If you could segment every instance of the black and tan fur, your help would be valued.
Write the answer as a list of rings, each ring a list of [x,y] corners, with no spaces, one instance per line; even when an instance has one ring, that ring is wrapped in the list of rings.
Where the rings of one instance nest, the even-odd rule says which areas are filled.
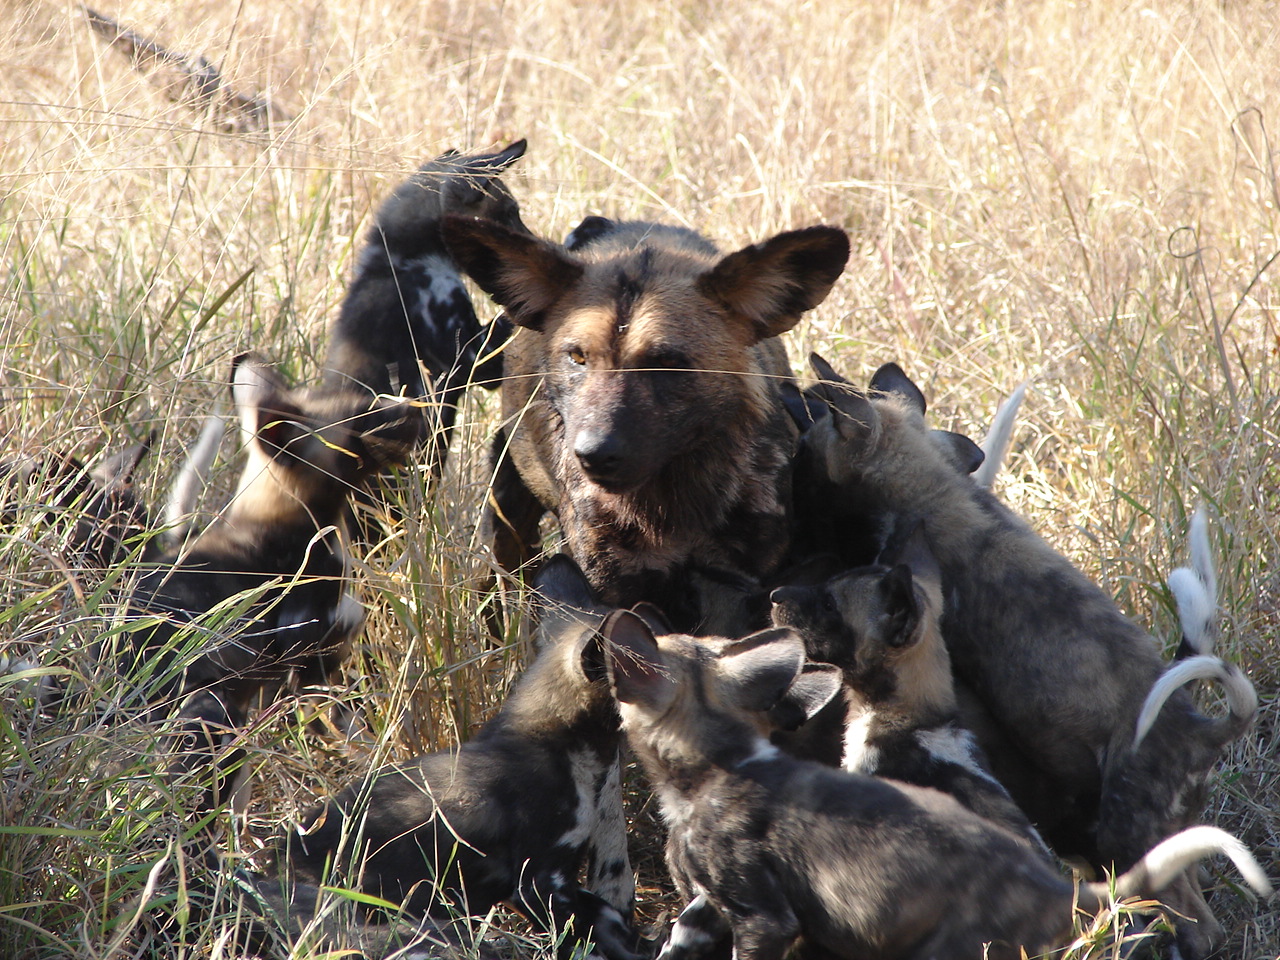
[[[339,313],[329,331],[330,341],[323,372],[323,383],[331,388],[362,389],[377,394],[398,394],[423,400],[427,426],[422,439],[432,442],[432,468],[437,474],[444,466],[461,396],[470,382],[481,382],[493,388],[502,369],[498,349],[509,331],[504,322],[482,327],[440,230],[444,216],[451,214],[491,219],[517,231],[525,231],[514,197],[499,176],[525,153],[526,141],[520,139],[493,153],[462,155],[452,150],[427,163],[395,189],[377,211]]]
[[[626,849],[620,780],[618,720],[605,675],[604,654],[598,629],[606,611],[597,606],[580,571],[566,556],[556,556],[538,572],[540,652],[499,711],[472,739],[457,749],[432,754],[375,773],[346,789],[308,817],[287,844],[288,876],[311,883],[341,881],[405,907],[413,914],[444,920],[457,915],[482,915],[499,902],[508,902],[545,929],[560,930],[574,923],[565,950],[589,936],[605,956],[625,960],[640,953],[643,945],[629,926],[635,887]],[[577,878],[585,866],[584,886]]]
[[[142,441],[104,458],[91,469],[73,456],[53,453],[16,458],[0,464],[0,524],[16,524],[28,509],[43,510],[46,521],[67,531],[65,557],[71,566],[103,570],[124,559],[131,550],[146,551],[151,544],[144,536],[150,526],[150,514],[137,492],[134,475],[151,450],[156,437],[152,434]]]
[[[869,960],[1009,960],[1059,947],[1071,939],[1073,906],[1094,912],[1111,902],[1107,883],[1073,885],[1019,838],[970,812],[945,793],[841,771],[788,756],[764,740],[757,717],[794,693],[804,658],[803,644],[792,631],[776,629],[710,647],[685,635],[656,638],[637,616],[618,610],[605,623],[610,675],[624,730],[653,783],[669,828],[667,860],[680,893],[693,899],[660,957],[668,960],[699,955],[724,930],[732,933],[735,960],[780,960],[801,936],[810,955]],[[1216,828],[1199,827],[1166,841],[1113,883],[1117,896],[1146,895],[1210,852],[1228,853],[1259,892],[1271,892],[1266,877],[1241,843]],[[811,712],[835,691],[835,678],[824,692],[814,684],[801,694]]]
[[[896,564],[855,568],[814,587],[781,587],[771,594],[773,624],[794,628],[802,638],[808,659],[840,668],[848,700],[843,735],[841,768],[851,772],[878,776],[947,792],[975,813],[1019,836],[1053,863],[1051,854],[1030,821],[995,777],[972,732],[962,725],[948,656],[940,628],[942,605],[940,572],[916,530]]]
[[[179,749],[178,770],[204,769],[213,749],[244,722],[252,701],[293,678],[303,685],[324,682],[340,664],[363,623],[363,609],[350,590],[344,523],[349,491],[371,473],[405,461],[417,439],[420,419],[407,403],[375,399],[354,391],[290,390],[272,367],[247,355],[234,364],[231,388],[248,457],[234,498],[203,532],[150,567],[139,578],[128,605],[135,615],[158,618],[157,625],[132,633],[131,649],[115,650],[113,666],[143,691],[154,713],[178,707],[185,746]],[[216,778],[205,805],[223,800]]]
[[[768,617],[765,597],[746,603],[762,579],[775,571],[787,551],[790,532],[790,475],[796,432],[781,402],[778,383],[790,376],[779,334],[795,326],[803,313],[821,303],[844,267],[849,249],[846,234],[828,226],[792,231],[725,256],[691,230],[644,223],[605,223],[573,243],[573,251],[492,223],[447,218],[445,238],[459,265],[502,306],[518,329],[506,349],[503,403],[506,426],[498,447],[510,458],[498,470],[494,493],[495,553],[506,569],[518,569],[536,552],[538,520],[546,509],[556,513],[570,551],[606,603],[620,606],[650,600],[680,623],[731,634]]]
[[[941,569],[944,600],[943,633],[957,677],[971,689],[994,721],[994,728],[973,725],[997,773],[1060,855],[1081,855],[1100,865],[1128,868],[1159,840],[1195,822],[1204,806],[1207,778],[1223,747],[1244,731],[1236,716],[1213,720],[1200,713],[1184,690],[1173,691],[1139,750],[1132,750],[1136,720],[1146,694],[1165,669],[1154,640],[1117,610],[1114,602],[985,489],[958,474],[925,425],[922,405],[905,392],[861,394],[815,357],[822,381],[816,389],[833,410],[806,434],[801,455],[807,475],[824,477],[845,512],[868,525],[917,520],[925,522],[928,544]],[[1161,896],[1189,920],[1175,919],[1183,960],[1208,956],[1222,932],[1190,878],[1181,878]]]

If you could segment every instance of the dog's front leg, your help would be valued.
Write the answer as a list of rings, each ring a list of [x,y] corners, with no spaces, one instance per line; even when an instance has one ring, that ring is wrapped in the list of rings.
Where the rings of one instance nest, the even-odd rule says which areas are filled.
[[[799,921],[783,901],[773,905],[774,909],[768,913],[756,912],[734,915],[730,922],[733,929],[733,960],[781,960],[800,934]]]

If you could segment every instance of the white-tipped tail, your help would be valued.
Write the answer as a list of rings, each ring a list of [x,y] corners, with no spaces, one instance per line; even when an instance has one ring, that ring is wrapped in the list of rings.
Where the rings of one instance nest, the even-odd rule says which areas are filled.
[[[1218,853],[1224,854],[1232,860],[1244,879],[1259,896],[1268,897],[1273,893],[1272,885],[1258,862],[1242,841],[1219,828],[1203,825],[1187,829],[1160,843],[1142,858],[1133,868],[1116,880],[1117,894],[1121,897],[1153,895],[1170,884],[1189,867],[1207,856]]]
[[[1195,680],[1212,680],[1220,682],[1227,700],[1229,713],[1226,730],[1221,736],[1228,740],[1238,736],[1251,721],[1257,709],[1257,696],[1253,685],[1239,668],[1213,656],[1195,656],[1178,662],[1169,667],[1154,684],[1143,705],[1136,724],[1135,738],[1131,749],[1136,751],[1154,723],[1165,703],[1176,689]]]
[[[1028,386],[1029,381],[1018,386],[1013,392],[999,407],[992,421],[987,434],[981,445],[984,456],[983,462],[972,476],[975,483],[982,487],[990,489],[1008,451],[1014,425]]]
[[[1167,582],[1176,603],[1185,644],[1198,654],[1213,654],[1217,615],[1217,580],[1210,547],[1206,514],[1203,508],[1198,508],[1191,519],[1188,536],[1191,566],[1175,569],[1170,575]]]
[[[213,414],[206,418],[196,442],[190,449],[182,467],[171,486],[164,510],[164,523],[167,530],[166,537],[171,543],[180,543],[186,536],[200,497],[208,482],[210,470],[215,459],[225,430],[225,417],[220,414]]]

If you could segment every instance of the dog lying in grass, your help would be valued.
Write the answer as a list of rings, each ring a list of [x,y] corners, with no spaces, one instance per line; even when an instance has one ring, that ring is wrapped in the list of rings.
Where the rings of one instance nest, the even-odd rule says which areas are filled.
[[[435,753],[369,775],[311,813],[287,843],[277,867],[286,877],[314,884],[338,881],[405,907],[412,914],[446,920],[460,914],[481,915],[500,902],[508,902],[545,931],[570,930],[562,952],[589,938],[609,960],[630,960],[646,953],[630,924],[635,884],[627,855],[620,782],[618,719],[605,677],[604,651],[598,629],[606,611],[597,605],[580,570],[562,554],[545,563],[534,581],[543,611],[538,656],[513,689],[499,712],[469,741],[454,750]],[[578,873],[586,865],[586,887],[578,885]]]
[[[1037,831],[993,774],[972,733],[961,724],[949,658],[941,633],[942,594],[940,572],[923,539],[923,531],[918,527],[890,564],[856,568],[811,587],[783,587],[771,593],[774,625],[794,628],[802,638],[808,659],[840,668],[848,699],[841,766],[847,771],[878,776],[947,792],[971,811],[1019,836],[1051,862],[1055,862]]]
[[[231,390],[248,456],[235,496],[215,520],[187,545],[175,547],[140,576],[128,604],[139,619],[114,650],[102,652],[146,701],[151,714],[177,708],[183,744],[177,748],[174,772],[206,775],[216,753],[245,721],[251,704],[262,694],[271,695],[292,678],[303,685],[325,682],[337,670],[364,621],[364,611],[350,589],[344,527],[349,491],[371,474],[404,462],[418,439],[421,417],[406,401],[374,400],[356,391],[292,390],[269,365],[246,354],[234,362]],[[234,754],[223,758],[199,809],[208,810],[226,799],[222,772],[235,765]]]
[[[617,610],[604,623],[609,676],[627,738],[653,783],[669,830],[667,861],[680,893],[691,900],[659,958],[673,960],[696,957],[731,931],[735,960],[780,960],[801,936],[809,953],[861,960],[1009,960],[1058,948],[1071,940],[1074,908],[1096,913],[1116,897],[1149,896],[1210,852],[1230,855],[1253,888],[1267,896],[1271,888],[1260,867],[1240,842],[1214,827],[1196,827],[1163,842],[1113,882],[1076,885],[1060,876],[1025,840],[978,816],[942,792],[840,771],[789,756],[770,744],[763,735],[764,714],[791,698],[812,715],[839,687],[839,674],[803,672],[804,644],[792,630],[775,628],[735,641],[702,642],[679,634],[657,638],[641,617]]]
[[[1135,743],[1136,724],[1145,698],[1166,667],[1152,638],[1117,611],[1114,602],[985,489],[961,475],[925,425],[918,389],[891,387],[890,392],[860,393],[816,355],[812,361],[821,381],[811,389],[831,410],[803,438],[800,458],[808,475],[821,477],[844,515],[860,518],[873,534],[889,523],[924,521],[927,543],[940,568],[943,597],[942,632],[956,673],[989,713],[1000,738],[991,738],[982,723],[972,724],[999,777],[1059,855],[1080,855],[1100,866],[1131,867],[1159,841],[1194,822],[1204,807],[1207,779],[1223,748],[1245,732],[1257,704],[1247,679],[1224,688],[1230,702],[1228,716],[1213,719],[1199,712],[1184,689],[1172,689],[1140,746]],[[1173,919],[1182,960],[1207,957],[1222,934],[1192,877],[1180,877],[1160,895],[1180,916]],[[896,384],[909,380],[896,367],[878,372],[874,382]]]

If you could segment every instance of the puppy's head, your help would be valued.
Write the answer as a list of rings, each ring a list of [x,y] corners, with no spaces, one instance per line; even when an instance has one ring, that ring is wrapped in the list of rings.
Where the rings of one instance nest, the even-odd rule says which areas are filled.
[[[782,586],[771,593],[773,624],[794,628],[803,639],[809,659],[838,666],[850,687],[873,702],[898,696],[908,673],[917,673],[920,659],[942,655],[943,650],[938,620],[941,612],[940,572],[924,538],[922,525],[917,525],[911,534],[886,549],[884,564],[852,569],[815,586]]]
[[[291,390],[277,370],[259,359],[245,353],[233,362],[231,393],[250,458],[241,488],[267,474],[277,495],[321,516],[341,505],[352,488],[371,475],[405,463],[418,440],[423,424],[421,413],[409,402],[379,397],[371,403],[366,393],[334,389]]]
[[[803,404],[792,404],[793,415],[808,417],[799,454],[811,472],[837,486],[848,503],[862,503],[869,515],[925,515],[938,496],[965,495],[966,487],[960,483],[982,463],[982,450],[963,434],[931,429],[925,423],[926,402],[920,389],[894,364],[886,364],[873,375],[869,391],[858,390],[815,353],[809,360],[819,380],[805,392]]]
[[[804,671],[804,645],[790,628],[772,628],[735,640],[674,635],[656,636],[648,623],[632,612],[616,611],[606,620],[603,631],[607,644],[608,673],[628,737],[647,762],[668,771],[699,765],[707,760],[726,762],[736,754],[753,749],[758,739],[776,724],[771,714],[807,718],[822,708],[839,690],[839,676],[833,671]]]

